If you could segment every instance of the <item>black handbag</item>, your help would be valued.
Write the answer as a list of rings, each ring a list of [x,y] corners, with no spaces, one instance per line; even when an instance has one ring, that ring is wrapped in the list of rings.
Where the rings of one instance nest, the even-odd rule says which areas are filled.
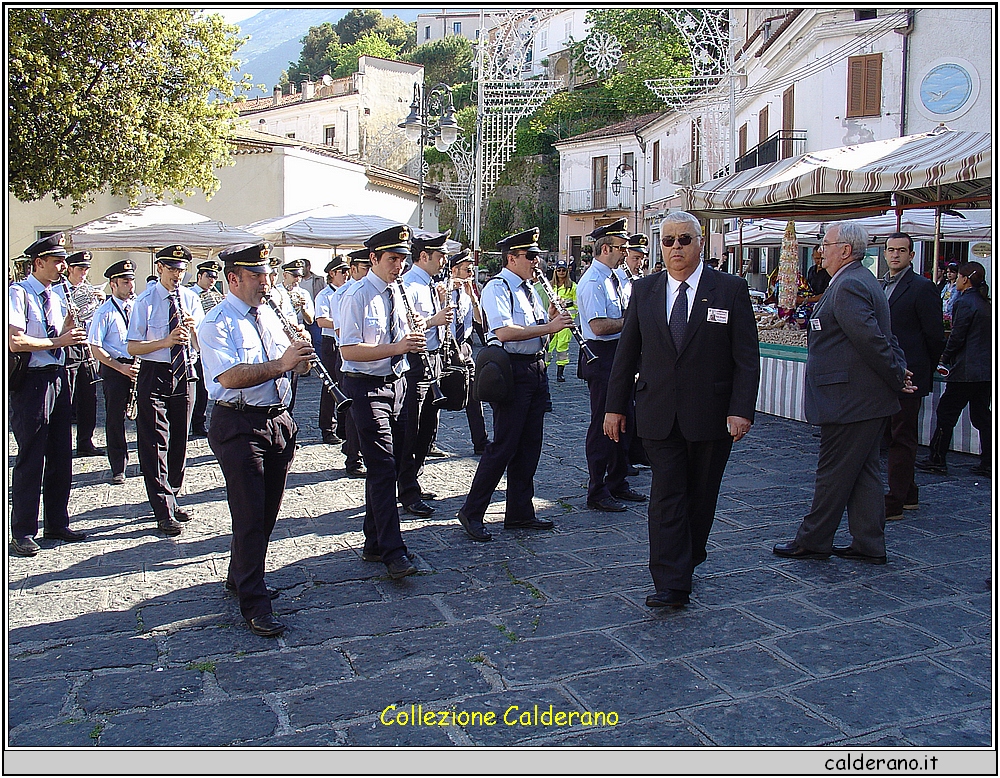
[[[467,404],[469,396],[469,376],[468,371],[464,364],[453,364],[443,367],[439,381],[439,385],[446,402],[441,407],[446,410],[455,411],[463,410]]]

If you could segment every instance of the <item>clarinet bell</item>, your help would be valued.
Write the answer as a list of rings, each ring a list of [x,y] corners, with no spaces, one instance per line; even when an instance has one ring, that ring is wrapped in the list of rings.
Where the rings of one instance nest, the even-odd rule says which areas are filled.
[[[591,363],[598,359],[597,355],[594,353],[586,343],[587,342],[581,342],[581,349],[584,356],[587,364]]]
[[[443,394],[438,381],[434,381],[430,385],[429,389],[432,396],[432,406],[436,408],[441,408],[448,404],[447,397]]]
[[[350,408],[353,402],[353,399],[344,394],[337,384],[333,384],[331,392],[335,402],[336,413],[343,412]]]

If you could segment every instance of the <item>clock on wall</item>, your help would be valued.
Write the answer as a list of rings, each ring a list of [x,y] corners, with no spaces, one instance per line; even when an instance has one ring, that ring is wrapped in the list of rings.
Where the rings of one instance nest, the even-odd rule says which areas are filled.
[[[947,61],[939,61],[928,68],[921,77],[919,84],[919,96],[921,112],[930,118],[942,121],[958,117],[967,112],[975,102],[979,89],[979,79],[974,67],[968,62],[951,60]]]

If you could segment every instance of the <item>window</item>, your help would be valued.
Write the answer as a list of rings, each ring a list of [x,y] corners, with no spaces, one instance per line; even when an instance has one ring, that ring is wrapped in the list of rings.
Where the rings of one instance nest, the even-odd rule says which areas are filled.
[[[286,138],[293,139],[295,139],[295,133],[293,132],[289,133],[286,133]]]
[[[783,92],[782,99],[782,129],[785,133],[782,141],[780,158],[784,159],[792,156],[792,131],[794,128],[794,85],[793,85]]]
[[[336,130],[335,126],[325,126],[324,129],[324,143],[331,146],[336,145]]]
[[[593,203],[592,207],[595,209],[603,209],[607,207],[608,169],[608,157],[606,156],[592,158],[592,183]]]
[[[429,41],[431,32],[431,28],[428,24],[424,29],[424,39]]]
[[[462,25],[461,21],[454,21],[453,24],[453,34],[457,36],[462,35]]]
[[[475,39],[477,42],[480,38],[480,31],[481,30],[477,29],[475,31]]]
[[[881,93],[882,53],[848,57],[848,84],[847,117],[880,116]]]
[[[877,18],[877,10],[873,9],[858,9],[854,11],[855,21],[859,21],[872,20]]]
[[[567,21],[564,25],[564,34],[563,41],[564,43],[569,42],[572,37],[572,21]]]
[[[701,162],[702,140],[702,122],[701,117],[697,117],[692,121],[691,128],[691,178],[690,183],[693,185],[701,182]]]
[[[545,51],[547,48],[547,27],[538,33],[538,45],[540,51]]]
[[[739,129],[738,136],[738,155],[741,157],[747,153],[748,145],[748,126],[745,122]]]
[[[764,143],[768,137],[768,107],[766,104],[761,110],[758,117],[758,144]]]
[[[660,180],[660,141],[656,140],[653,145],[652,158],[652,181],[656,182]]]
[[[634,163],[634,152],[627,152],[623,154],[622,165],[630,171],[633,175],[635,174]]]

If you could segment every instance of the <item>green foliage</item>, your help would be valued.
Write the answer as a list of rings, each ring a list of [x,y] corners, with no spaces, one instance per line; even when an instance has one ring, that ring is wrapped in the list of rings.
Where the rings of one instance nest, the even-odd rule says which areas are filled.
[[[424,66],[424,82],[429,88],[442,82],[451,86],[471,82],[472,78],[471,68],[474,55],[472,42],[461,36],[451,36],[417,46],[407,57],[408,61]]]
[[[415,45],[416,37],[415,24],[408,24],[396,16],[386,17],[379,10],[369,9],[353,9],[338,21],[335,29],[341,44],[349,46],[362,40],[367,34],[374,33],[379,35],[399,52],[409,51]]]
[[[377,32],[370,32],[365,34],[355,42],[342,47],[340,62],[332,74],[333,78],[342,78],[358,71],[358,61],[361,56],[370,56],[388,59],[393,59],[399,56],[399,52],[396,47]]]
[[[249,74],[234,82],[230,74],[239,64],[234,54],[242,43],[236,26],[226,25],[222,17],[179,8],[60,8],[8,8],[8,122],[9,190],[19,199],[31,202],[47,195],[72,201],[75,211],[102,189],[135,200],[144,195],[202,188],[209,196],[219,188],[212,168],[231,163],[228,140],[237,111],[231,99],[251,83]]]
[[[482,247],[495,250],[497,241],[513,233],[515,228],[516,212],[515,203],[504,199],[491,198],[488,205],[480,238]]]
[[[327,22],[311,28],[301,41],[303,45],[298,61],[289,65],[286,81],[278,83],[283,86],[289,83],[298,84],[307,79],[314,80],[324,74],[332,74],[342,59],[342,49],[340,40],[334,26]]]

